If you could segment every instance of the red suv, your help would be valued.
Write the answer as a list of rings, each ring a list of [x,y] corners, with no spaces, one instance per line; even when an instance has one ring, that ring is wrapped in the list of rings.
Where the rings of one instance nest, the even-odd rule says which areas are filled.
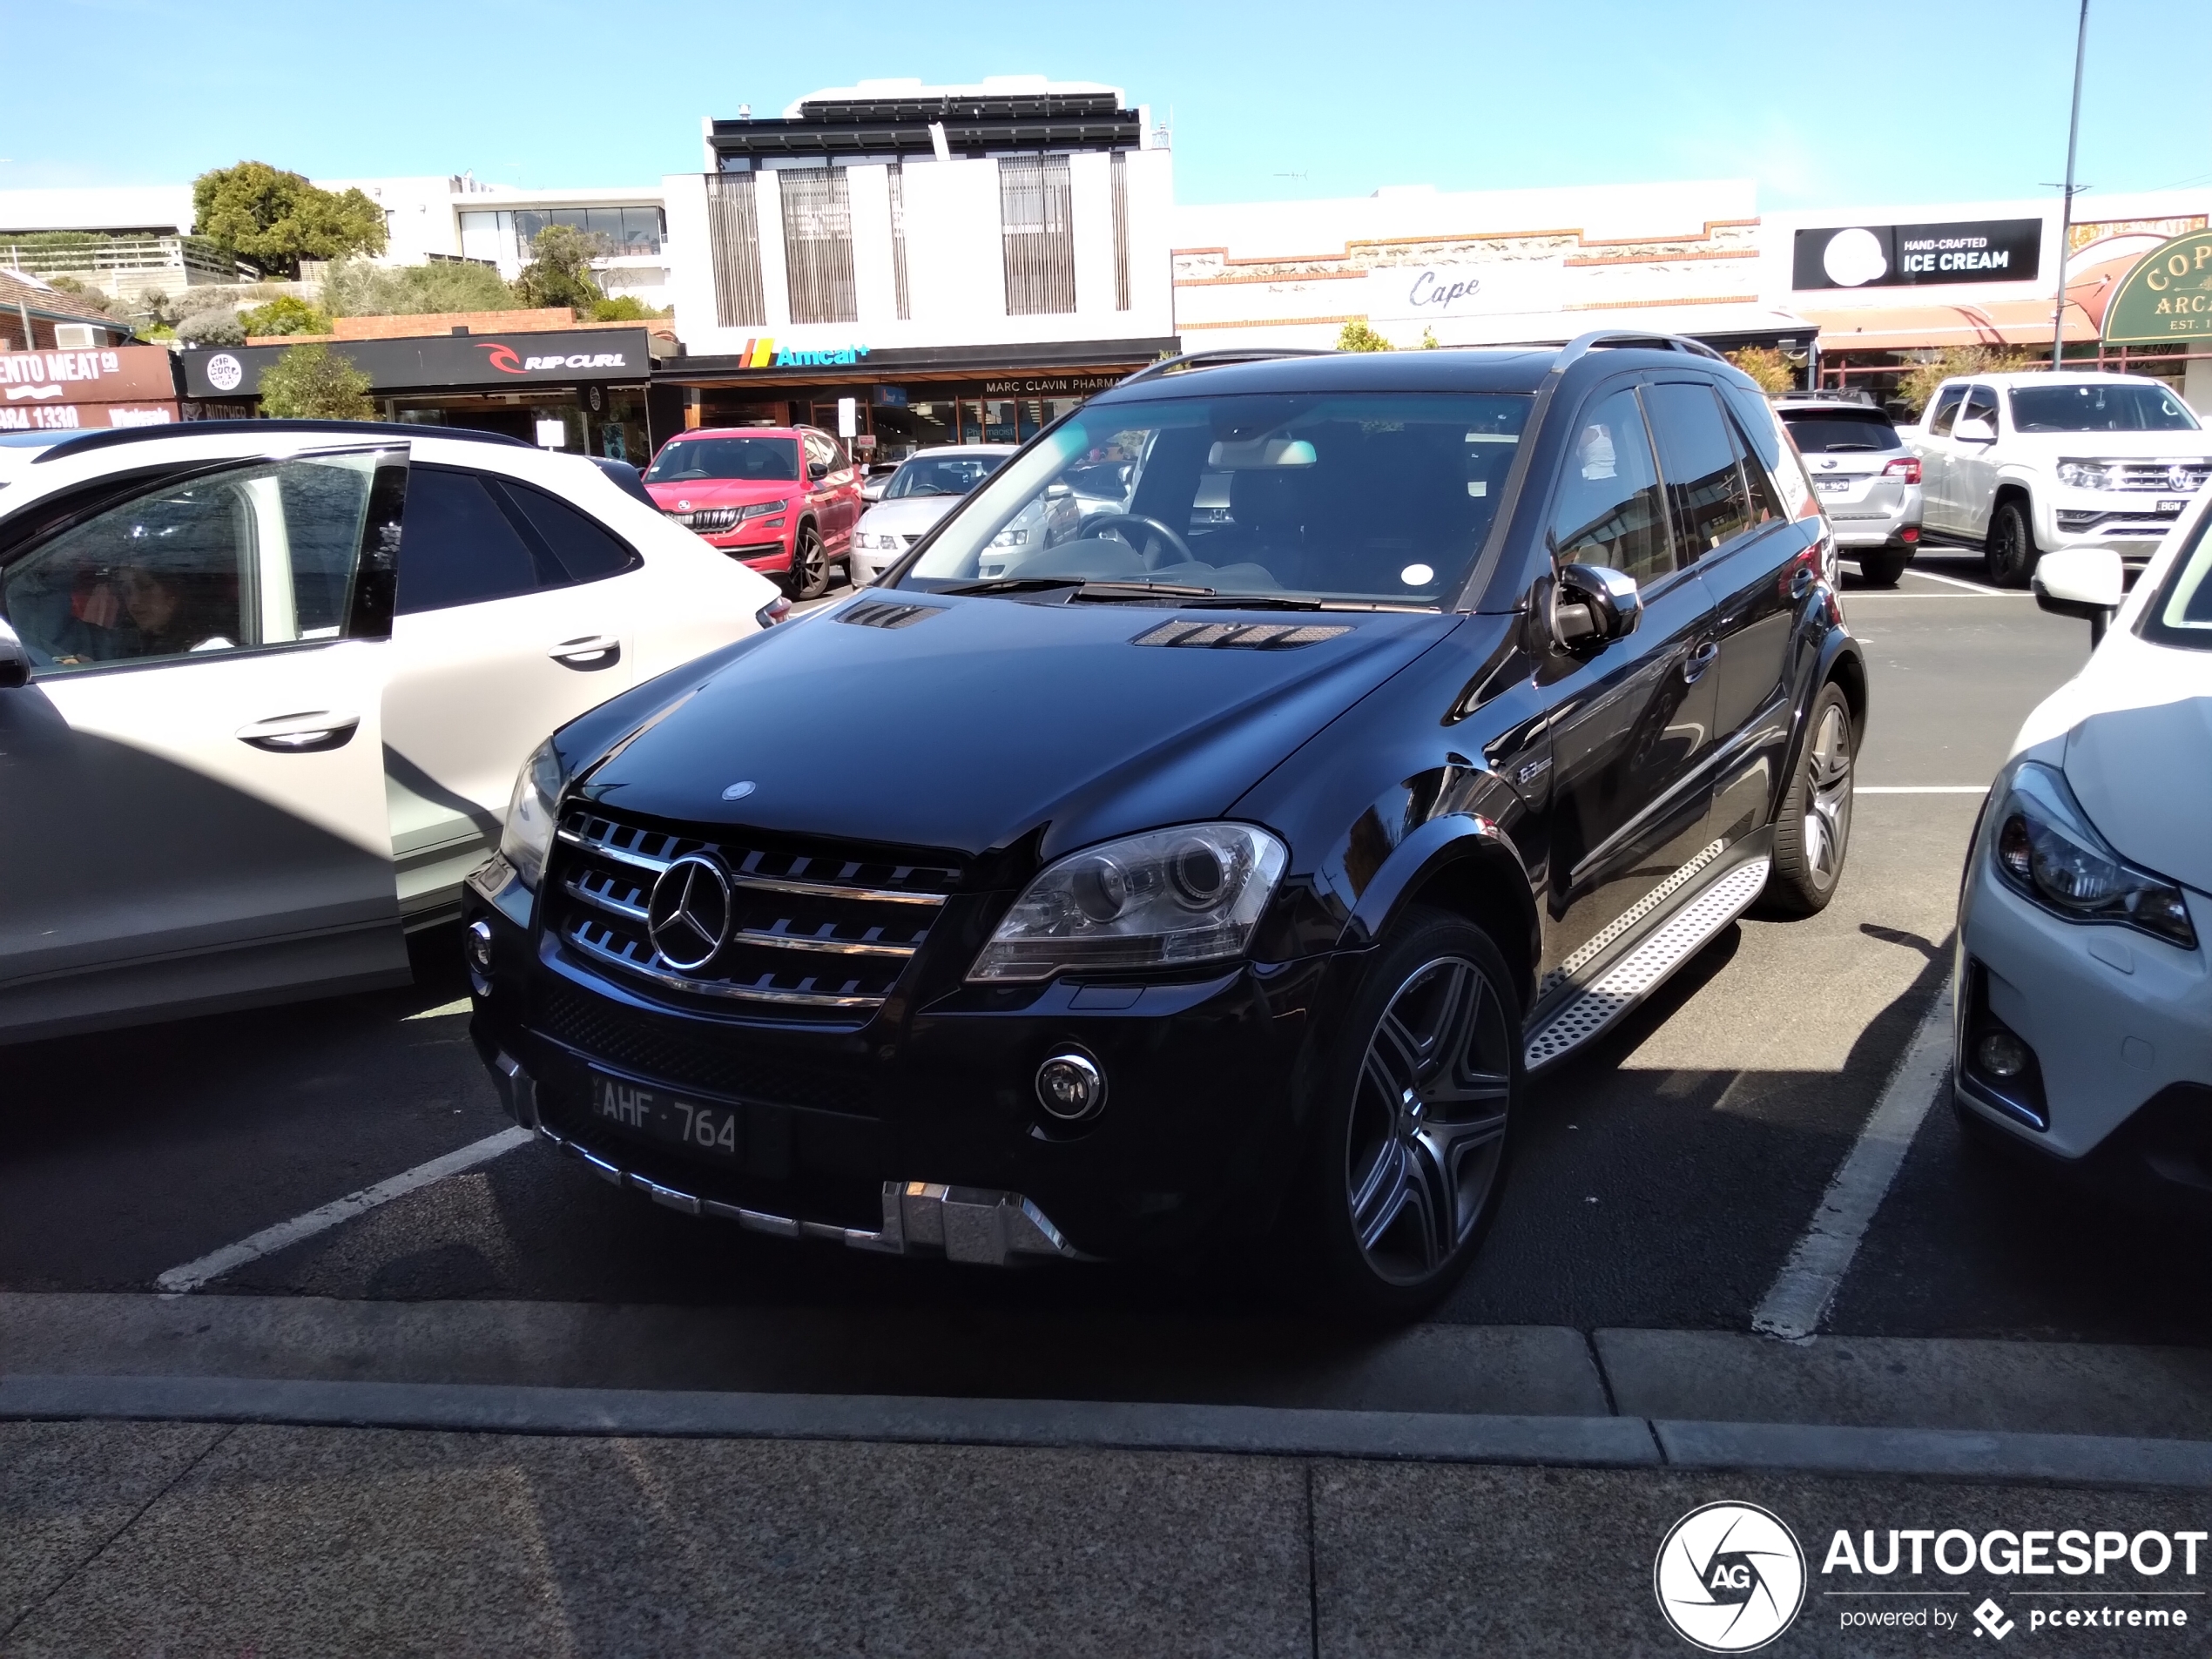
[[[846,563],[862,504],[860,475],[837,439],[816,428],[752,428],[689,430],[664,443],[644,475],[644,485],[663,512],[755,570],[781,576],[792,599],[815,598],[827,588],[831,565]]]

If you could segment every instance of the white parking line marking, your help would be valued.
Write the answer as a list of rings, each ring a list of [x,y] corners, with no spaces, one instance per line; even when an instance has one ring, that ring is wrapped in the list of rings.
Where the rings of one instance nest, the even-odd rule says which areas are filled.
[[[1986,793],[1988,786],[1854,786],[1855,794],[1892,795],[1981,795]]]
[[[172,1293],[188,1292],[244,1264],[327,1230],[423,1186],[482,1164],[533,1141],[534,1132],[515,1126],[291,1219],[278,1224],[158,1276],[157,1288]]]
[[[1923,1122],[1947,1079],[1952,1055],[1952,992],[1948,984],[1912,1037],[1851,1152],[1834,1175],[1819,1207],[1751,1318],[1752,1329],[1788,1341],[1811,1339],[1828,1311],[1867,1230]]]
[[[403,1022],[427,1020],[470,1012],[473,1005],[469,998],[462,998],[440,1006],[403,1016]]]
[[[1909,574],[1951,585],[1978,594],[1992,597],[2029,597],[2033,596],[2019,590],[2006,590],[1914,567]]]

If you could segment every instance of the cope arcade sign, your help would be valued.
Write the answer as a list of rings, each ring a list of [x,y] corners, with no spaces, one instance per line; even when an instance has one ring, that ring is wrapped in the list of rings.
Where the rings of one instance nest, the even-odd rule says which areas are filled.
[[[2107,344],[2139,344],[2212,339],[2212,231],[2199,230],[2174,238],[2148,253],[2130,270],[2107,307],[2101,336]]]

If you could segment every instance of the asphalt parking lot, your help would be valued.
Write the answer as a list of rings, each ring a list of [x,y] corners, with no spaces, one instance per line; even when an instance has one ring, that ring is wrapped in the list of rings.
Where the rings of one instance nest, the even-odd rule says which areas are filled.
[[[1805,923],[1746,919],[1716,941],[1626,1027],[1535,1091],[1503,1212],[1475,1271],[1416,1341],[1361,1385],[1383,1404],[1460,1399],[1459,1334],[1499,1326],[1745,1332],[1945,979],[1959,860],[1979,799],[2022,714],[2086,658],[2086,628],[2041,614],[2027,597],[1980,590],[1976,561],[1930,555],[1896,593],[1848,590],[1850,621],[1867,643],[1874,698],[1847,874],[1831,907]],[[1282,1376],[1340,1362],[1348,1343],[1248,1278],[1079,1266],[999,1272],[767,1240],[661,1211],[536,1145],[437,1181],[208,1280],[192,1297],[317,1298],[350,1304],[522,1304],[742,1312],[765,1332],[723,1386],[1161,1399],[1270,1399]],[[148,1292],[165,1271],[508,1128],[469,1043],[456,943],[448,931],[417,939],[418,984],[408,990],[16,1049],[3,1055],[10,1109],[0,1116],[0,1291]],[[2045,1186],[1970,1154],[1941,1108],[1928,1113],[1822,1327],[1837,1335],[2203,1344],[2211,1255],[2189,1222],[2151,1221]],[[577,1384],[651,1375],[637,1348],[563,1354],[559,1376]],[[676,1368],[698,1382],[697,1353]]]

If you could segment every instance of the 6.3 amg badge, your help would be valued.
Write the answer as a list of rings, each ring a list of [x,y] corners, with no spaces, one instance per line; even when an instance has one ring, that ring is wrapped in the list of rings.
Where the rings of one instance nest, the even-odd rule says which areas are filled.
[[[1663,1616],[1678,1635],[1698,1649],[1715,1653],[1745,1653],[1767,1645],[1787,1629],[1804,1604],[1807,1569],[1802,1551],[1789,1527],[1774,1514],[1755,1505],[1723,1501],[1704,1505],[1677,1520],[1660,1546],[1654,1568],[1655,1593]]]

